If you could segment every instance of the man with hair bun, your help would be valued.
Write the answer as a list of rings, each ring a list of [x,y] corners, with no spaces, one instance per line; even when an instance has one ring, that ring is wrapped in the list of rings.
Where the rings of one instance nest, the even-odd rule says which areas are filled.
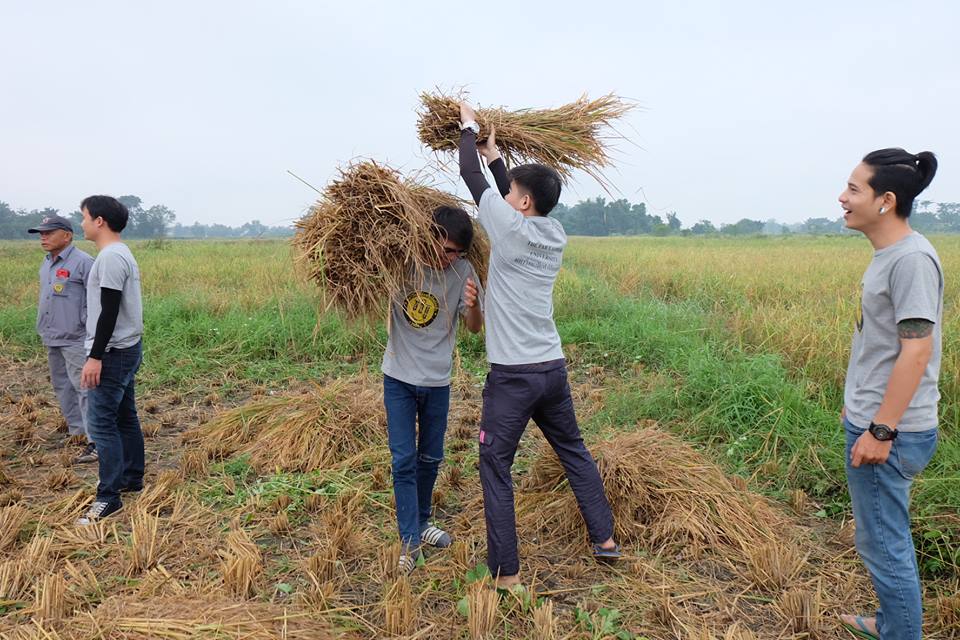
[[[874,256],[863,277],[844,392],[844,405],[840,416],[846,432],[846,470],[856,528],[856,548],[870,574],[880,604],[874,617],[842,615],[843,622],[858,632],[887,640],[912,640],[921,638],[922,617],[921,586],[910,524],[909,495],[912,481],[926,466],[936,450],[937,439],[944,277],[940,259],[930,242],[908,225],[915,198],[930,184],[938,164],[933,152],[912,154],[898,147],[869,152],[853,171],[840,198],[847,227],[862,232],[874,247]]]

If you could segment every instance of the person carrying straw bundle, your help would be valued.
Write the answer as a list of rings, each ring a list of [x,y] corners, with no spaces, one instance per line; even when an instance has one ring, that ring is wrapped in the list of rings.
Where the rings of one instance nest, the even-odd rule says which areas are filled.
[[[466,256],[474,241],[473,221],[466,212],[456,207],[440,206],[434,212],[436,256],[417,270],[411,264],[406,285],[391,299],[388,329],[389,335],[382,363],[384,397],[396,509],[401,545],[398,570],[403,575],[413,571],[421,557],[421,544],[444,548],[453,543],[450,535],[430,522],[433,490],[444,454],[444,443],[450,399],[453,348],[460,318],[469,332],[478,333],[483,325],[479,279]]]
[[[613,537],[613,518],[596,463],[585,446],[576,420],[561,343],[553,318],[553,288],[560,269],[567,238],[561,224],[548,216],[558,201],[562,183],[557,171],[538,163],[517,166],[508,174],[497,150],[494,127],[480,149],[497,184],[499,192],[491,188],[481,170],[478,154],[476,112],[464,102],[460,107],[461,131],[459,151],[460,172],[479,208],[479,220],[491,240],[491,253],[488,270],[485,324],[486,349],[491,368],[485,387],[479,438],[479,461],[487,535],[488,565],[499,589],[520,585],[515,510],[511,469],[520,438],[532,417],[558,455],[587,526],[596,560],[613,561],[621,556]]]
[[[361,161],[342,170],[339,178],[328,185],[309,214],[299,221],[294,243],[299,259],[322,289],[329,303],[350,317],[374,318],[387,311],[388,341],[382,358],[383,392],[401,551],[398,569],[403,576],[413,571],[422,555],[420,546],[448,547],[452,536],[430,522],[433,490],[444,455],[444,442],[449,409],[453,351],[460,322],[471,332],[479,332],[484,325],[481,305],[488,249],[487,237],[454,197],[372,161]]]

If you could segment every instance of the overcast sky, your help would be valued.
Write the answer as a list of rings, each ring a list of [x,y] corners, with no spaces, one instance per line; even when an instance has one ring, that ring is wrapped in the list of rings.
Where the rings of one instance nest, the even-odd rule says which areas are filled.
[[[130,194],[174,208],[180,222],[288,224],[302,214],[316,195],[285,172],[289,168],[320,188],[352,157],[375,157],[407,172],[422,168],[432,158],[419,147],[415,127],[419,91],[466,85],[476,103],[514,108],[557,106],[580,96],[616,92],[643,105],[621,127],[633,143],[617,146],[617,169],[608,176],[622,197],[645,202],[653,213],[676,211],[686,226],[704,217],[717,222],[773,217],[786,222],[841,214],[836,198],[852,168],[867,151],[892,145],[938,153],[941,169],[925,199],[960,202],[960,3],[948,1],[668,2],[567,2],[371,2],[168,0],[161,2],[0,0],[0,199],[18,208],[55,207],[69,212],[89,193]],[[579,176],[560,198],[568,204],[605,193],[589,177]],[[459,188],[453,178],[439,176],[444,188]]]

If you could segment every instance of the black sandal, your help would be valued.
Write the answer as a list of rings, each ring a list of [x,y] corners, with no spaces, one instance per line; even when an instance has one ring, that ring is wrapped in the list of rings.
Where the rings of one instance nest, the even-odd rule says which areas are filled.
[[[616,543],[612,549],[605,549],[599,544],[593,544],[593,556],[596,561],[607,564],[612,564],[622,558],[621,548]]]

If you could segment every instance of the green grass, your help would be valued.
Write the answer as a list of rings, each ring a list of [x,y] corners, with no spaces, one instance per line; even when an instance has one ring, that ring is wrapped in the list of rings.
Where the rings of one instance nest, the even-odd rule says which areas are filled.
[[[593,416],[587,430],[598,430],[611,426],[626,428],[642,419],[654,419],[692,441],[699,443],[729,472],[751,478],[755,486],[777,497],[799,487],[825,506],[824,513],[832,515],[848,512],[844,464],[845,436],[839,421],[839,408],[807,393],[809,386],[788,371],[781,356],[747,349],[717,329],[712,317],[695,301],[668,303],[649,296],[626,297],[588,267],[575,266],[561,282],[557,320],[566,345],[576,345],[580,357],[618,372],[620,385],[605,397],[605,408]],[[955,519],[960,498],[960,442],[944,438],[925,474],[915,481],[913,498],[917,545],[926,574],[953,573],[960,567],[960,520]],[[577,301],[590,300],[587,312]]]
[[[717,304],[718,289],[725,281],[720,260],[714,257],[709,291],[693,287],[665,295],[666,280],[648,281],[630,266],[633,255],[652,246],[667,263],[677,252],[689,257],[692,248],[679,241],[655,247],[647,240],[598,241],[574,238],[556,292],[556,320],[571,360],[582,369],[598,366],[609,372],[603,407],[583,425],[589,437],[612,428],[629,430],[640,420],[652,419],[697,444],[728,471],[749,478],[755,487],[777,497],[800,487],[823,505],[826,515],[847,512],[843,454],[844,442],[834,372],[827,376],[827,365],[843,371],[842,352],[797,361],[784,351],[785,340],[758,342],[754,331],[763,317],[758,311],[739,324],[730,320],[754,303],[777,306],[770,322],[787,327],[791,311],[762,278],[753,277],[749,288],[730,283],[729,304]],[[363,327],[332,313],[318,314],[320,303],[315,287],[299,279],[284,241],[184,242],[156,246],[132,245],[143,272],[145,318],[145,360],[140,379],[145,390],[199,391],[251,383],[282,387],[289,382],[324,378],[365,369],[377,370],[386,336],[382,326]],[[922,564],[927,575],[956,571],[960,561],[956,515],[960,499],[960,443],[945,437],[929,469],[915,484],[914,506]],[[42,353],[33,329],[36,306],[36,271],[43,254],[30,243],[3,242],[0,246],[6,277],[0,285],[0,348],[20,359],[32,358]],[[253,494],[271,497],[286,486],[294,497],[333,479],[292,475],[238,480],[241,497],[211,486],[203,497],[210,504],[232,504]],[[485,369],[482,336],[461,336],[459,351],[464,369],[479,376]],[[772,256],[746,241],[745,248],[773,263],[782,252],[798,261],[797,245],[771,244]],[[828,239],[809,250],[822,258],[847,247]],[[849,341],[849,334],[834,337],[824,329],[817,344]],[[235,461],[223,469],[219,473],[242,473],[242,464]],[[848,329],[845,323],[834,322],[837,334]],[[728,242],[718,249],[729,253],[735,248]],[[694,249],[709,253],[709,245],[700,243]],[[810,292],[813,300],[830,294]],[[803,280],[793,273],[790,283]]]

